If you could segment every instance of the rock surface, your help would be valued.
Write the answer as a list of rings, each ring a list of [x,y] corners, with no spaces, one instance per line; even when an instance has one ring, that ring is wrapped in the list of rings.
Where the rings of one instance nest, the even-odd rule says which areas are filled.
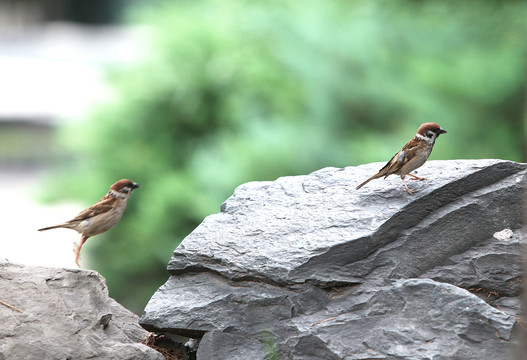
[[[201,339],[197,353],[198,360],[281,358],[286,359],[449,359],[513,358],[522,281],[521,250],[526,241],[522,227],[527,164],[496,160],[458,160],[454,161],[428,161],[417,173],[431,180],[411,182],[409,186],[420,191],[413,195],[400,191],[402,184],[397,176],[373,181],[358,191],[354,187],[385,165],[379,163],[341,169],[326,168],[305,176],[285,177],[272,182],[253,182],[240,186],[222,206],[220,213],[208,217],[176,249],[168,267],[171,277],[152,297],[141,319],[142,326],[151,331],[168,332]],[[504,236],[492,236],[503,229],[512,229]]]
[[[138,325],[138,317],[109,297],[105,281],[99,274],[93,271],[77,269],[65,269],[21,266],[7,262],[0,262],[0,324],[0,360],[37,360],[96,359],[120,360],[127,359],[164,360],[161,354],[141,343],[146,338],[146,332]]]

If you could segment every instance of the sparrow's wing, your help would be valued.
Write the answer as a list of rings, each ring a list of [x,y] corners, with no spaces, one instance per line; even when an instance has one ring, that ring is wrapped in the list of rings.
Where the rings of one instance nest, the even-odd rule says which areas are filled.
[[[118,199],[110,196],[104,196],[100,201],[88,208],[79,213],[75,218],[71,219],[68,223],[77,222],[85,220],[93,217],[100,214],[105,213],[111,210],[114,206],[117,200]]]
[[[418,148],[419,141],[414,138],[407,143],[402,149],[393,156],[390,160],[379,172],[380,175],[386,177],[391,174],[398,172],[408,161],[415,157],[415,153]]]

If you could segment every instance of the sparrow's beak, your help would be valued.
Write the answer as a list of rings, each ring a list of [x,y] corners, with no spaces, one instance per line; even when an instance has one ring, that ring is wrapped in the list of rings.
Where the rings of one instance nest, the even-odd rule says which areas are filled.
[[[448,132],[447,131],[441,128],[439,134],[443,134]]]
[[[135,183],[133,183],[133,189],[139,188],[141,186],[139,184]]]

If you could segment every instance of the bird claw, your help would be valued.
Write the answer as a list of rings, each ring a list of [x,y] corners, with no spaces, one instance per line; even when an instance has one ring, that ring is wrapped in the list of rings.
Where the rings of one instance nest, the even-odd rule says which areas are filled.
[[[409,180],[418,180],[422,181],[424,180],[428,180],[427,178],[419,177],[415,175],[411,174],[407,174],[412,178]]]
[[[408,188],[408,187],[401,189],[401,191],[405,191],[409,193],[409,194],[413,194],[418,192],[418,190]]]
[[[76,265],[80,268],[79,259],[80,249],[80,245],[78,244],[74,244],[73,248],[73,252],[75,257],[75,261]]]

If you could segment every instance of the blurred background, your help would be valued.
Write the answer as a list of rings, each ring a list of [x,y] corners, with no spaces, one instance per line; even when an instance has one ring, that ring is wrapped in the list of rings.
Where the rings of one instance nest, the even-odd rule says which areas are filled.
[[[411,138],[421,123],[434,121],[449,132],[438,140],[430,159],[495,158],[524,161],[527,4],[524,0],[455,1],[317,0],[307,1],[191,0],[96,0],[0,0],[0,189],[2,218],[0,256],[18,263],[74,267],[72,245],[80,236],[69,229],[38,233],[35,229],[67,220],[102,197],[114,181],[127,177],[142,185],[134,193],[121,223],[109,232],[90,239],[83,248],[81,264],[106,276],[111,296],[138,314],[155,291],[168,277],[166,266],[173,250],[207,215],[218,212],[221,204],[240,183],[308,173],[327,166],[340,167],[387,160]]]

